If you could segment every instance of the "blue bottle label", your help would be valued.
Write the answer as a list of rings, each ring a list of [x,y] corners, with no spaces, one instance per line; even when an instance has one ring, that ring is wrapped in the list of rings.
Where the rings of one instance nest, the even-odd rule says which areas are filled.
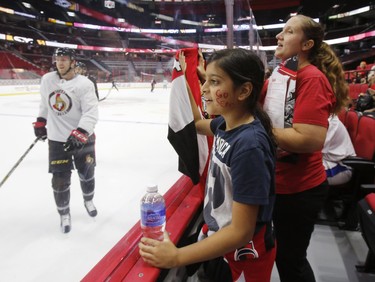
[[[165,222],[165,208],[160,209],[156,210],[149,209],[148,210],[146,206],[141,212],[141,219],[142,225],[149,227],[155,227],[161,225],[163,225]]]

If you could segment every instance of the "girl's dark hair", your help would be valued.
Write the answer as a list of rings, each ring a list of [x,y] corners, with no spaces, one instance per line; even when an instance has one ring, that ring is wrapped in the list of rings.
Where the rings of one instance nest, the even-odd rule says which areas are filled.
[[[314,40],[314,45],[309,54],[309,61],[325,74],[332,88],[336,98],[336,102],[332,112],[338,114],[343,107],[347,106],[349,99],[349,88],[345,78],[345,76],[341,61],[339,59],[329,45],[323,41],[324,35],[324,31],[322,26],[311,18],[303,15],[296,15],[301,19],[302,25],[302,31],[304,32],[306,40]]]
[[[232,80],[235,87],[239,87],[245,83],[248,82],[252,83],[253,87],[251,95],[249,95],[247,102],[248,108],[251,114],[255,117],[259,119],[273,143],[276,144],[276,140],[272,130],[272,123],[267,113],[262,108],[259,102],[260,96],[264,81],[264,66],[261,60],[254,52],[248,50],[237,48],[239,49],[225,49],[214,52],[207,61],[207,65],[215,61],[218,67],[225,71]]]

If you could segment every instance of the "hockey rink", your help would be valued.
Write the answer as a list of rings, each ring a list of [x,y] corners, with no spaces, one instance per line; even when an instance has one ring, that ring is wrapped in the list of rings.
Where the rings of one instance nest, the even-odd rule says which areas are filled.
[[[76,171],[72,174],[71,201],[72,231],[64,235],[60,230],[60,219],[55,206],[51,185],[51,176],[48,172],[47,149],[47,142],[38,142],[0,189],[0,281],[15,282],[67,282],[80,281],[90,270],[127,232],[139,219],[139,202],[149,183],[157,183],[161,193],[166,192],[177,180],[181,175],[177,169],[177,156],[167,139],[169,102],[169,88],[164,90],[160,84],[152,94],[149,88],[136,88],[120,87],[120,92],[113,89],[108,97],[99,104],[99,121],[96,128],[97,144],[96,190],[94,201],[99,215],[94,219],[89,217],[83,205],[83,201]],[[364,244],[356,234],[359,247],[354,248],[348,242],[346,233],[327,226],[317,226],[308,252],[318,282],[333,281],[347,282],[366,281],[369,276],[356,273],[354,265],[365,258],[367,250]],[[0,123],[1,127],[0,164],[0,182],[32,143],[35,138],[32,125],[38,113],[39,94],[27,95],[0,95]],[[273,272],[272,281],[277,282],[277,271]],[[102,97],[109,93],[107,89],[101,91]]]

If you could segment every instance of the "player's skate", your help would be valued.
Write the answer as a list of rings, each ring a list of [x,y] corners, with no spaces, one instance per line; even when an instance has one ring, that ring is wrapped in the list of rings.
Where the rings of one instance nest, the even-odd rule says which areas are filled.
[[[97,210],[95,206],[94,205],[92,200],[88,201],[84,201],[84,205],[88,213],[91,217],[96,217],[97,213]]]
[[[70,214],[64,214],[66,215],[61,215],[61,231],[64,233],[69,233],[71,229],[71,218]]]

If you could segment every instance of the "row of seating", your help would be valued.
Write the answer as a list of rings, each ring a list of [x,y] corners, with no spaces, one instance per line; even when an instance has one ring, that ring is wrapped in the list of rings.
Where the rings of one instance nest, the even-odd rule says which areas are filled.
[[[344,110],[339,114],[339,118],[346,127],[356,152],[357,156],[345,159],[343,163],[352,167],[353,171],[352,180],[340,187],[331,187],[331,189],[337,188],[341,191],[338,198],[344,201],[344,210],[340,220],[344,222],[343,229],[353,230],[360,230],[365,241],[368,245],[369,249],[366,261],[363,265],[358,265],[357,270],[361,272],[371,273],[375,273],[375,192],[375,163],[375,117],[371,115],[364,115],[363,113],[352,110]]]
[[[349,110],[343,110],[338,116],[347,129],[351,139],[357,155],[358,156],[368,160],[374,160],[375,154],[375,119],[373,115],[367,115],[357,111],[351,109]]]
[[[343,185],[345,187],[332,187],[330,188],[341,190],[343,194],[349,194],[350,204],[356,203],[359,200],[366,194],[368,194],[369,189],[367,189],[367,193],[360,185],[368,184],[375,185],[375,117],[372,115],[365,115],[362,113],[350,109],[342,111],[339,115],[339,118],[345,126],[349,134],[357,156],[355,157],[349,157],[343,160],[343,163],[352,167],[353,175],[351,180],[347,183]]]
[[[27,61],[22,59],[14,54],[9,52],[0,51],[0,69],[14,69],[19,68],[27,70],[31,70],[37,73],[37,74],[41,74],[40,69],[35,65],[30,62]]]
[[[366,92],[368,88],[368,84],[362,83],[363,84],[357,83],[353,84],[349,84],[349,95],[352,100],[354,100],[358,99],[358,95],[361,93],[365,93]]]

